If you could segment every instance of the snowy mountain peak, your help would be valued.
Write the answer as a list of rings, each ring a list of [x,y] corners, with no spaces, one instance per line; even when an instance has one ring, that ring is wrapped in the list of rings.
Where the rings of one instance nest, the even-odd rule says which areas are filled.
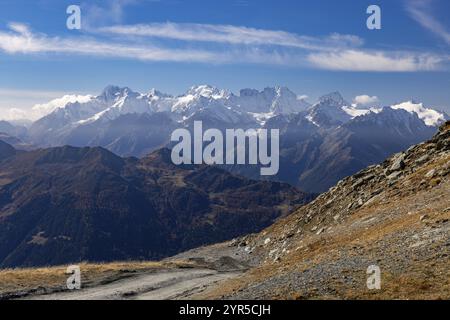
[[[325,95],[319,98],[319,104],[325,104],[331,106],[340,107],[347,106],[351,105],[346,101],[345,101],[341,94],[338,92],[332,92],[332,93]]]
[[[215,87],[208,85],[201,85],[197,86],[194,86],[190,88],[186,94],[187,96],[202,97],[211,99],[218,99],[225,98],[229,93],[225,90],[221,90]]]
[[[317,126],[332,127],[341,125],[352,119],[354,117],[349,110],[345,110],[344,106],[349,106],[349,104],[347,103],[339,92],[335,92],[322,96],[319,100],[309,111],[309,113],[305,118]]]
[[[417,103],[413,101],[404,102],[396,105],[391,106],[392,109],[397,110],[401,109],[406,111],[410,113],[416,113],[419,118],[428,126],[438,126],[447,120],[448,116],[444,113],[439,112],[435,110],[427,108],[421,103]]]

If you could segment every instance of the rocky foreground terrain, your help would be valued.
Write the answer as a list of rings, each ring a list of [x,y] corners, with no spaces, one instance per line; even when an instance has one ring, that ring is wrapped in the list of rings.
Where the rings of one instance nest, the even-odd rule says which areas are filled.
[[[196,298],[221,299],[379,299],[450,299],[450,293],[450,174],[450,123],[446,123],[432,140],[410,148],[405,152],[397,154],[379,165],[373,166],[339,182],[335,187],[259,234],[249,236],[227,243],[230,248],[235,248],[241,258],[257,265],[241,276],[223,283],[196,296]],[[373,264],[381,269],[381,290],[371,290],[367,289],[367,268]]]
[[[395,155],[381,164],[370,167],[344,180],[309,204],[305,205],[260,233],[209,246],[193,249],[155,264],[141,263],[127,263],[96,266],[82,264],[81,269],[85,282],[81,291],[69,292],[64,289],[65,281],[64,268],[43,270],[37,269],[4,270],[0,275],[0,299],[23,298],[30,299],[450,299],[450,226],[449,222],[450,214],[450,123],[444,124],[433,139]],[[381,273],[381,288],[373,290],[367,288],[368,266],[379,266]]]

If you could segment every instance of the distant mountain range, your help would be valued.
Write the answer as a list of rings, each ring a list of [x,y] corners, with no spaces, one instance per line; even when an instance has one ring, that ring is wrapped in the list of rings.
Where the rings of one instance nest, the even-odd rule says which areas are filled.
[[[286,88],[267,88],[262,91],[244,89],[237,95],[208,86],[193,87],[184,95],[175,97],[154,90],[144,95],[127,88],[109,86],[98,96],[81,97],[78,102],[66,102],[27,128],[0,121],[0,267],[33,266],[83,261],[104,261],[138,259],[159,259],[196,247],[259,231],[270,225],[278,218],[291,212],[294,207],[312,200],[315,194],[325,192],[338,181],[413,145],[428,140],[437,130],[438,126],[448,118],[446,114],[424,107],[421,103],[407,102],[392,106],[361,108],[350,104],[337,92],[323,96],[312,105]],[[234,129],[280,129],[280,172],[269,181],[261,181],[260,167],[246,165],[224,166],[178,166],[171,164],[170,135],[177,128],[192,129],[194,121],[203,120],[203,128]]]
[[[2,120],[0,120],[0,132],[1,134],[10,136],[15,137],[18,139],[22,138],[27,137],[27,129],[25,126],[19,125],[15,125],[9,122]]]
[[[192,128],[194,121],[202,120],[204,128],[217,128],[223,130],[229,128],[279,128],[281,132],[281,169],[278,175],[270,179],[287,182],[309,192],[324,192],[339,180],[414,144],[427,140],[436,132],[438,125],[450,118],[444,113],[425,107],[421,103],[407,102],[392,106],[363,108],[350,104],[337,92],[323,96],[315,104],[310,104],[285,87],[266,88],[262,91],[251,89],[244,89],[237,95],[225,90],[205,85],[190,88],[184,95],[176,96],[165,94],[153,89],[144,95],[127,88],[109,86],[98,96],[87,96],[71,99],[61,99],[64,103],[42,118],[33,123],[26,133],[22,132],[20,138],[29,144],[41,147],[51,147],[69,145],[80,147],[91,146],[101,146],[121,156],[143,157],[158,149],[171,146],[169,142],[170,134],[177,128]],[[259,168],[252,166],[224,166],[226,170],[255,179],[260,179]],[[5,132],[13,136],[14,131],[10,128]]]
[[[122,158],[102,148],[89,148],[61,147],[28,151],[19,151],[0,140],[0,267],[52,265],[83,261],[105,261],[139,259],[159,259],[196,247],[259,231],[268,226],[297,206],[314,198],[284,183],[255,181],[233,175],[218,168],[205,166],[176,166],[171,163],[170,150],[162,149],[142,158]]]

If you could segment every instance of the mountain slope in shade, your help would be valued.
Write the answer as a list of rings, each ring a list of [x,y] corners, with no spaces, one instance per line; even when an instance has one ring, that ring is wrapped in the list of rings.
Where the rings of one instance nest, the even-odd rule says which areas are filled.
[[[31,150],[36,149],[36,146],[24,142],[20,139],[14,136],[12,136],[8,134],[0,132],[0,141],[1,141],[5,142],[13,147],[17,150]]]
[[[26,137],[27,133],[27,129],[25,126],[19,125],[15,125],[7,121],[0,120],[0,133],[15,137],[20,138]]]
[[[232,175],[219,169],[205,166],[177,167],[170,162],[170,150],[163,149],[140,160],[133,158],[121,158],[102,148],[85,148],[63,147],[17,153],[7,144],[2,143],[0,166],[0,267],[49,265],[83,261],[104,261],[138,259],[159,259],[191,248],[260,230],[288,212],[291,207],[308,201],[311,197],[285,184],[254,181]]]
[[[241,277],[221,284],[215,289],[195,298],[250,299],[450,299],[450,281],[448,265],[450,250],[450,122],[446,123],[431,140],[413,147],[341,181],[327,192],[260,233],[235,240],[223,245],[236,247],[236,256],[243,255],[247,261],[257,262],[257,266]],[[381,290],[367,289],[368,271],[370,266],[380,267]]]
[[[429,139],[435,133],[435,128],[426,126],[415,114],[410,114],[405,111],[394,111],[390,108],[386,108],[378,114],[372,113],[364,117],[358,117],[326,134],[317,152],[318,156],[311,165],[299,172],[299,180],[295,185],[312,192],[323,192],[327,190],[341,179],[351,175],[368,166],[382,161],[389,156],[406,149],[413,145]]]
[[[1,140],[0,141],[0,161],[8,158],[16,154],[16,150],[9,144]]]
[[[168,144],[171,133],[178,127],[178,124],[172,120],[170,116],[165,112],[151,114],[145,113],[140,114],[136,113],[126,114],[104,123],[99,120],[93,122],[73,129],[67,136],[65,141],[69,145],[81,147],[88,146],[102,146],[113,152],[122,156],[133,156],[138,155],[143,156],[147,155],[156,149],[162,148]]]
[[[432,137],[436,129],[427,125],[416,115],[403,110],[394,110],[390,108],[385,108],[377,113],[371,113],[363,117],[357,117],[345,123],[335,127],[319,127],[307,119],[303,113],[287,116],[277,116],[267,121],[264,127],[269,129],[280,128],[280,169],[278,175],[268,178],[272,180],[287,182],[309,192],[321,193],[326,191],[340,180],[355,173],[368,166],[382,161],[389,156]],[[254,166],[235,166],[224,168],[238,174],[258,179],[258,168]]]

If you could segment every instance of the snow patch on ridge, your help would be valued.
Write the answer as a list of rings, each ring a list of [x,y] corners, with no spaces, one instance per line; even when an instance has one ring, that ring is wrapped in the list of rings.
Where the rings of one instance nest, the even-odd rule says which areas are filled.
[[[345,106],[341,109],[353,118],[360,116],[366,115],[371,112],[371,110],[365,109],[359,109],[355,107],[351,106],[353,107],[351,107]]]
[[[95,98],[91,95],[66,95],[62,97],[52,100],[47,103],[43,104],[36,104],[32,109],[34,114],[39,118],[43,117],[53,112],[57,109],[61,108],[65,108],[68,104],[79,103],[87,103]]]
[[[445,121],[445,115],[435,110],[424,107],[422,103],[415,103],[410,101],[399,104],[391,106],[392,109],[397,110],[401,109],[406,111],[410,113],[416,113],[420,119],[424,121],[427,126],[437,126],[441,124],[441,123]]]

